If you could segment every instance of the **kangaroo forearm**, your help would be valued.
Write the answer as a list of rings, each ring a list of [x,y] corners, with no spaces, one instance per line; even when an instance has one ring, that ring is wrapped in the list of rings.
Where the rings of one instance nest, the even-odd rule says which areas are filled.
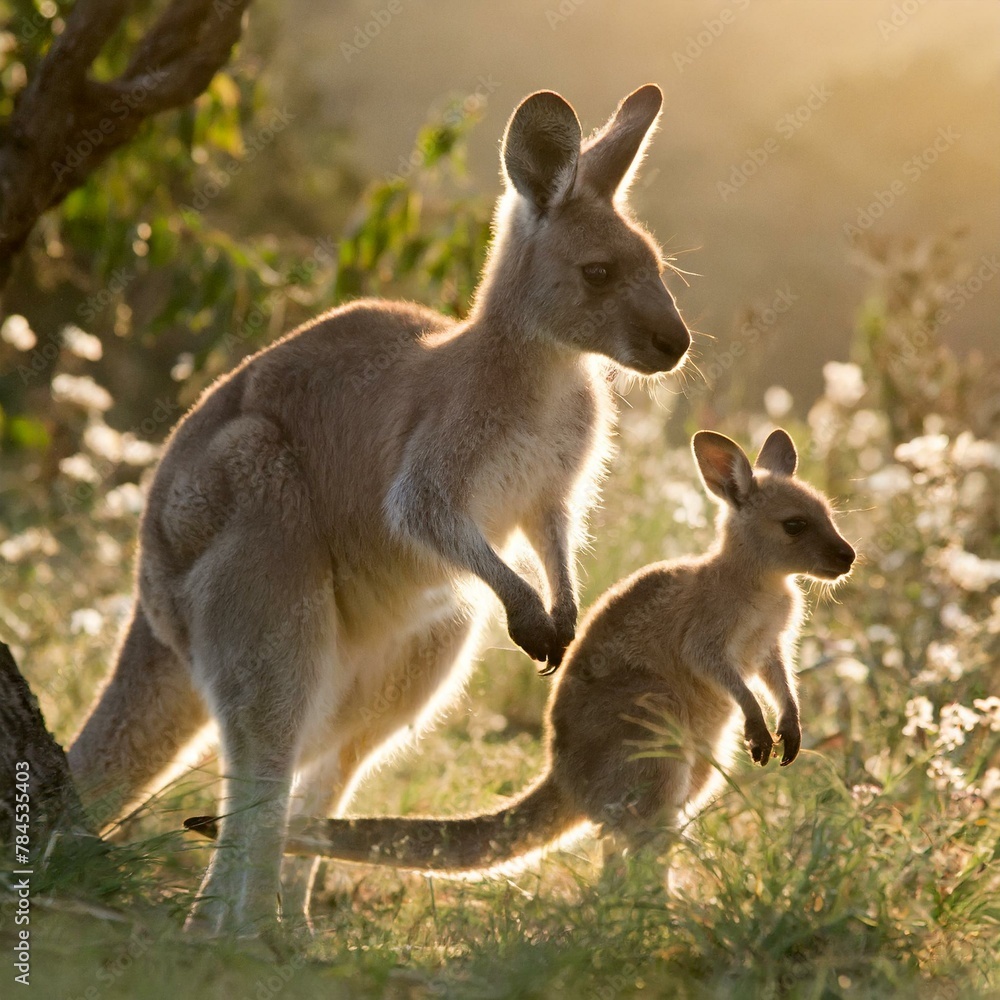
[[[795,683],[789,665],[778,650],[770,654],[761,673],[761,678],[774,700],[782,717],[790,719],[799,717],[799,706]]]
[[[763,720],[763,714],[760,704],[744,680],[736,667],[721,654],[711,662],[702,661],[700,664],[702,673],[713,680],[727,691],[737,703],[747,721]]]
[[[530,587],[496,553],[478,526],[468,514],[449,506],[448,500],[438,492],[410,484],[407,488],[404,478],[390,491],[386,511],[391,525],[398,535],[431,550],[452,564],[482,579],[498,596],[505,607],[511,607]]]
[[[564,509],[553,507],[540,512],[523,526],[526,536],[542,562],[551,594],[553,607],[576,607],[576,586],[572,540],[573,533],[569,515]]]

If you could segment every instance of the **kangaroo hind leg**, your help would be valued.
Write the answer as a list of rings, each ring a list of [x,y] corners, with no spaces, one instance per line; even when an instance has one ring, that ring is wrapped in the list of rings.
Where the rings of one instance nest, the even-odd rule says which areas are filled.
[[[465,680],[478,636],[479,620],[455,607],[452,612],[415,630],[387,653],[376,671],[382,682],[369,686],[358,685],[329,723],[329,733],[322,742],[323,747],[299,776],[299,785],[291,800],[291,821],[342,814],[359,782],[393,746],[399,746],[401,734],[412,734],[426,716],[445,704]],[[283,913],[311,918],[310,909],[314,884],[321,859],[285,857],[282,870]]]

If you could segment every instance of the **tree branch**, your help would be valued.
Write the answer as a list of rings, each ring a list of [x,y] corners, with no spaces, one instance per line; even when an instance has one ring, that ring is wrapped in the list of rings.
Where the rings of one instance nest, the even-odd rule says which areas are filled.
[[[113,82],[97,82],[88,77],[91,66],[128,11],[130,0],[79,0],[66,19],[65,27],[18,99],[10,121],[0,127],[0,290],[7,283],[14,261],[40,216],[82,183],[110,154],[131,140],[145,120],[155,114],[191,103],[208,85],[216,72],[224,65],[241,33],[242,17],[251,0],[173,0],[139,42],[125,72]]]

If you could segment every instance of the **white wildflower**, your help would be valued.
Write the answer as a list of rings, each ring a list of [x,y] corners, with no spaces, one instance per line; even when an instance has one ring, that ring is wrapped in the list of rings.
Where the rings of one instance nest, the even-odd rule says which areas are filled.
[[[880,786],[873,783],[862,783],[851,786],[851,796],[856,806],[860,808],[863,808],[871,804],[881,791]]]
[[[83,436],[83,443],[96,456],[112,463],[116,463],[121,460],[122,448],[122,435],[102,421],[98,420],[91,423],[86,429]]]
[[[882,467],[884,460],[882,449],[873,445],[861,449],[857,454],[857,464],[859,469],[868,475]]]
[[[1000,634],[1000,594],[993,599],[990,605],[991,613],[985,624],[986,631],[990,634]]]
[[[866,482],[867,487],[874,495],[889,498],[912,489],[912,478],[910,472],[902,465],[894,463],[885,466],[869,475]]]
[[[904,662],[902,651],[897,647],[891,647],[886,649],[882,656],[882,662],[885,667],[892,669],[898,669],[902,667]]]
[[[826,456],[835,443],[839,441],[843,425],[843,421],[835,405],[828,399],[824,397],[816,401],[810,409],[807,418],[811,434],[813,452],[816,458],[822,458]]]
[[[933,705],[927,697],[920,695],[909,699],[905,707],[905,714],[908,721],[902,731],[904,736],[913,737],[919,729],[931,733],[937,732],[937,726],[934,720],[934,714]]]
[[[73,635],[82,633],[91,636],[99,635],[104,623],[104,618],[99,611],[93,608],[76,609],[71,615],[70,622],[70,631]]]
[[[929,471],[943,469],[949,445],[949,438],[944,434],[927,434],[913,439],[896,447],[894,454],[897,461],[905,462],[918,469]]]
[[[992,499],[989,495],[992,489],[989,477],[981,470],[976,469],[965,473],[960,477],[957,498],[958,505],[967,510],[974,508],[984,501],[988,502]]]
[[[1000,560],[992,560],[984,559],[955,545],[951,545],[940,552],[937,558],[938,563],[958,586],[965,590],[979,592],[1000,581]]]
[[[975,628],[975,622],[972,617],[966,614],[958,604],[951,602],[942,606],[940,618],[945,628],[955,632],[966,632]]]
[[[121,565],[122,559],[122,546],[112,537],[105,532],[100,532],[95,539],[95,557],[102,565],[111,566]]]
[[[763,400],[765,409],[770,419],[776,421],[782,419],[791,411],[794,401],[792,394],[784,387],[779,385],[772,385],[765,391]]]
[[[59,548],[57,540],[47,529],[30,528],[20,534],[9,538],[0,544],[0,557],[10,563],[17,563],[27,556],[39,553],[44,556],[52,556],[56,554]]]
[[[895,632],[884,624],[877,623],[868,627],[866,631],[866,636],[871,643],[881,643],[891,645],[896,643],[896,636]]]
[[[97,361],[101,359],[103,352],[101,341],[97,337],[87,333],[75,325],[70,324],[62,328],[61,337],[63,343],[70,352],[80,358],[90,361]]]
[[[104,500],[104,507],[103,514],[114,518],[120,518],[138,515],[143,510],[144,498],[141,488],[133,483],[125,483],[106,493]]]
[[[83,409],[105,411],[112,406],[113,400],[109,392],[88,376],[75,376],[63,373],[56,376],[52,381],[52,395],[55,400],[78,406]]]
[[[869,672],[868,667],[856,658],[846,657],[838,660],[835,666],[835,671],[838,677],[858,683],[862,683],[867,679]]]
[[[677,523],[698,527],[704,526],[707,522],[705,510],[707,500],[704,493],[687,482],[676,480],[666,480],[661,489],[661,495],[673,508],[673,518]]]
[[[990,767],[983,773],[979,787],[979,794],[985,799],[990,799],[1000,788],[1000,768],[994,767]]]
[[[851,363],[827,362],[823,367],[823,373],[825,381],[825,395],[833,402],[847,408],[853,407],[862,399],[867,390],[861,369],[857,364]]]
[[[1000,732],[1000,697],[993,695],[986,698],[976,699],[973,702],[974,707],[981,713],[983,723],[988,725],[991,731]]]
[[[170,372],[171,378],[175,381],[182,382],[191,376],[194,370],[194,355],[189,352],[185,352],[179,355]]]
[[[972,731],[979,724],[980,716],[976,711],[958,703],[951,703],[941,707],[939,719],[939,730],[935,745],[946,751],[950,751],[964,744],[967,733]]]
[[[24,316],[17,314],[12,314],[5,319],[0,329],[0,338],[17,350],[24,352],[32,350],[37,345],[37,337],[30,327],[28,322]]]
[[[161,451],[161,447],[148,441],[137,438],[130,433],[122,434],[122,443],[121,460],[126,464],[139,467],[150,465],[158,459]]]
[[[953,644],[933,641],[927,646],[927,661],[929,669],[933,672],[935,680],[939,681],[946,680],[955,681],[961,678],[963,669],[959,659],[957,647]]]
[[[884,416],[871,409],[862,409],[853,414],[845,436],[846,443],[853,449],[858,450],[873,441],[877,441],[884,437],[887,430],[888,421]]]
[[[955,464],[963,469],[984,468],[1000,469],[1000,443],[978,439],[969,431],[963,431],[955,439],[952,450],[952,459]]]
[[[967,785],[964,772],[949,761],[940,757],[935,757],[930,762],[927,773],[939,791],[945,792],[951,790],[959,792],[965,792]]]
[[[96,483],[100,482],[101,477],[91,459],[86,455],[79,453],[59,460],[59,469],[62,473],[70,478],[83,482]]]

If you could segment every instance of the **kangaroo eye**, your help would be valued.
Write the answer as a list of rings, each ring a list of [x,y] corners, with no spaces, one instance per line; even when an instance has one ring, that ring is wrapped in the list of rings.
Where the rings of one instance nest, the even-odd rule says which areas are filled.
[[[794,536],[801,534],[807,528],[807,521],[801,518],[790,518],[782,521],[782,526],[787,535]]]
[[[586,282],[593,287],[603,287],[609,281],[610,275],[610,269],[608,265],[597,263],[592,263],[583,266],[582,269],[583,276]]]

